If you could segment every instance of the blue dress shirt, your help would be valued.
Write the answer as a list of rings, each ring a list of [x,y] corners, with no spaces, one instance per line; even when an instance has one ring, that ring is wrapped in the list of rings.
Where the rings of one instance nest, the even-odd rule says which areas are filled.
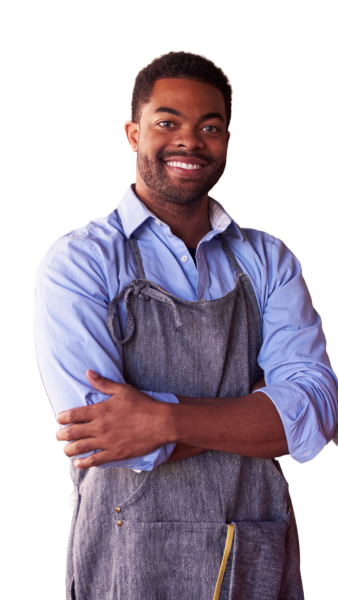
[[[264,372],[266,385],[263,389],[275,405],[284,425],[289,451],[292,457],[301,463],[311,459],[332,439],[338,420],[337,379],[330,366],[320,317],[313,308],[310,296],[302,275],[300,263],[283,242],[266,233],[251,229],[240,229],[217,201],[210,199],[210,221],[212,229],[199,243],[196,252],[196,265],[183,241],[172,234],[170,228],[149,212],[130,187],[118,207],[125,234],[129,238],[132,233],[136,236],[143,261],[146,277],[171,294],[190,301],[211,300],[225,295],[234,288],[236,275],[224,255],[217,234],[226,230],[227,240],[244,272],[249,275],[255,292],[262,320],[263,342],[258,361]],[[89,368],[114,381],[124,383],[121,346],[115,347],[104,324],[109,303],[137,275],[129,246],[113,211],[109,216],[89,223],[86,227],[72,231],[54,243],[39,267],[37,277],[35,334],[37,355],[42,378],[55,414],[67,409],[102,401],[108,397],[90,386],[85,374]],[[106,464],[102,467],[121,466],[148,471],[168,459],[174,447],[171,443],[144,457]],[[125,321],[125,308],[121,303],[115,316],[115,327],[120,333]],[[178,402],[174,395],[145,391],[158,401]]]

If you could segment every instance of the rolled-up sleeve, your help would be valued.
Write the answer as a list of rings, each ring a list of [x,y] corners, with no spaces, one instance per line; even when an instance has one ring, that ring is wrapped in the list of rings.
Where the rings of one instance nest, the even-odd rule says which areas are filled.
[[[338,420],[337,379],[332,369],[326,351],[326,342],[320,317],[313,307],[311,297],[303,278],[300,263],[288,248],[280,240],[276,239],[271,243],[268,253],[269,265],[269,291],[263,314],[263,343],[258,359],[259,364],[264,371],[266,386],[260,390],[268,395],[277,408],[284,426],[290,455],[300,463],[306,462],[316,456],[329,441],[333,439]]]
[[[125,383],[123,376],[121,349],[113,344],[105,324],[106,315],[109,302],[107,283],[103,265],[100,261],[99,251],[86,240],[79,238],[70,238],[66,236],[55,243],[38,269],[36,284],[35,305],[35,340],[38,363],[41,375],[46,391],[55,414],[70,408],[101,402],[109,397],[91,387],[85,375],[89,368],[116,382]],[[101,467],[122,466],[148,471],[158,464],[165,462],[172,452],[175,445],[169,444],[144,457],[106,464]],[[178,402],[177,398],[171,394],[148,392],[154,399],[167,402]],[[115,327],[119,328],[118,319],[115,315]],[[118,291],[118,281],[116,276],[116,294]]]

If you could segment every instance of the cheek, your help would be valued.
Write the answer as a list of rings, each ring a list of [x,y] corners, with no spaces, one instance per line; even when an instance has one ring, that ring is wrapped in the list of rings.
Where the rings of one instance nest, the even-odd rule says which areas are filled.
[[[150,158],[155,158],[156,154],[161,147],[160,144],[156,143],[156,141],[148,138],[148,139],[142,141],[144,142],[139,142],[138,149],[142,154]]]

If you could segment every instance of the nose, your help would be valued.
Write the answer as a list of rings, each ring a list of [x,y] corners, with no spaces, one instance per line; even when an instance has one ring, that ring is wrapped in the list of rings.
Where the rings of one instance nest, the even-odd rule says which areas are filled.
[[[190,127],[183,127],[178,130],[176,138],[173,140],[175,146],[183,149],[190,150],[205,148],[205,144],[203,140],[199,131],[194,128]]]

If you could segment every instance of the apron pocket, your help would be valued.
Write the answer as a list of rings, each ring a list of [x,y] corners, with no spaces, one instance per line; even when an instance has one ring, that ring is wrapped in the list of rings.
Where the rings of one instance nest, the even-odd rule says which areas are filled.
[[[278,600],[282,584],[285,553],[285,538],[287,522],[283,520],[278,521],[248,522],[234,522],[235,527],[230,582],[229,600]]]
[[[124,521],[114,540],[113,560],[119,600],[212,600],[222,560],[228,528],[227,524],[219,523],[162,522],[136,522]],[[228,597],[220,594],[220,600]]]

